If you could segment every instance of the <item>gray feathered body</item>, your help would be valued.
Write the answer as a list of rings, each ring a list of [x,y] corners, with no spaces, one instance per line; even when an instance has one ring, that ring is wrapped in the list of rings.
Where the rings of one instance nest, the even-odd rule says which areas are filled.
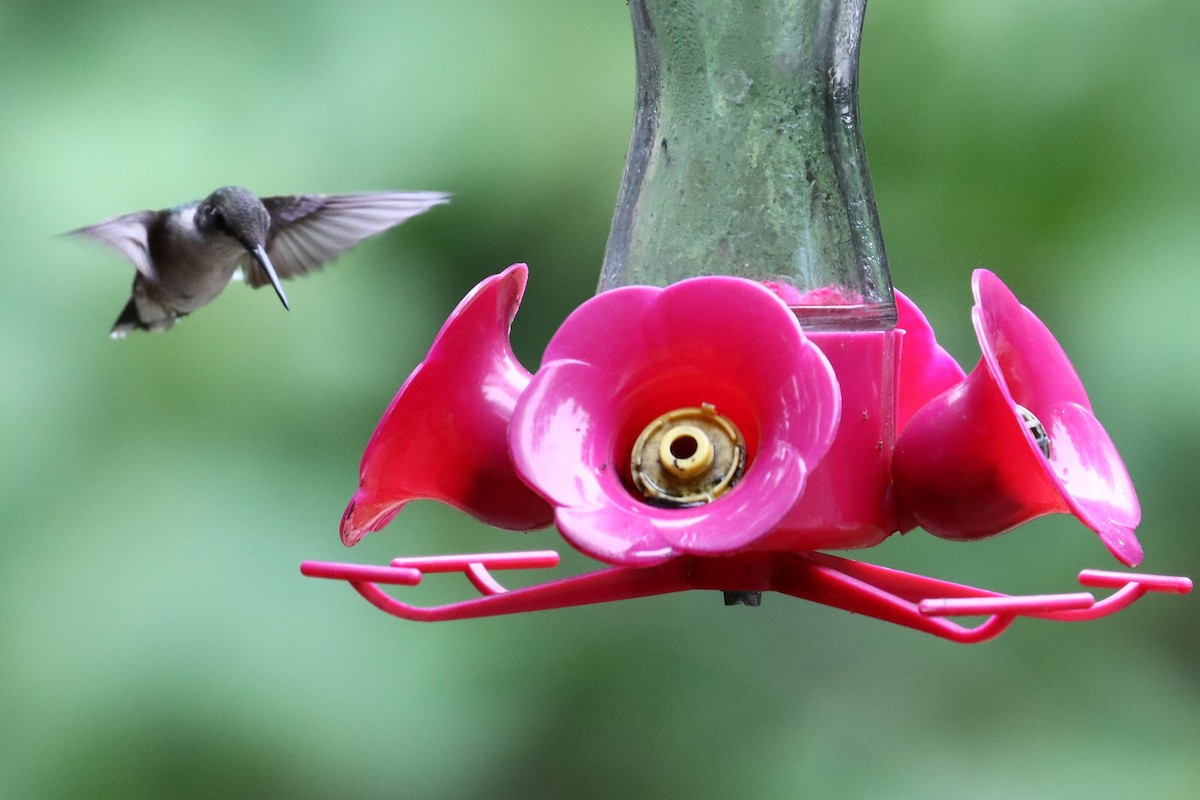
[[[156,214],[147,229],[147,241],[150,264],[154,267],[153,277],[138,271],[134,278],[130,303],[133,307],[141,324],[133,326],[152,331],[166,330],[178,318],[194,311],[213,301],[228,285],[246,252],[241,243],[229,236],[205,236],[195,226],[195,213],[198,203],[190,203],[185,206]],[[120,336],[129,331],[119,332],[114,328],[113,335]]]

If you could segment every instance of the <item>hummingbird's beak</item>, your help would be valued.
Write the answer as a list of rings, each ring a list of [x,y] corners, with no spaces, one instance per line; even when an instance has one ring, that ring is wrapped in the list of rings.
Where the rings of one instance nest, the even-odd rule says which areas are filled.
[[[290,306],[278,276],[263,245],[255,245],[251,252],[252,254],[266,272],[276,293],[281,301],[285,309],[290,310]]]

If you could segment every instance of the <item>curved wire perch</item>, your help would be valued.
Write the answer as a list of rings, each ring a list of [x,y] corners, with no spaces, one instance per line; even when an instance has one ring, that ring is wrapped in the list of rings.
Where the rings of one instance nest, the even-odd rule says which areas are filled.
[[[377,608],[398,617],[416,621],[447,621],[577,606],[699,589],[746,592],[774,591],[908,627],[960,643],[977,643],[996,637],[1021,616],[1062,621],[1085,621],[1103,617],[1125,608],[1150,591],[1186,594],[1193,587],[1190,578],[1085,570],[1078,576],[1082,586],[1117,589],[1099,602],[1087,592],[1042,595],[1012,596],[884,567],[814,552],[804,554],[749,552],[721,558],[682,556],[652,567],[612,567],[509,591],[491,574],[491,570],[552,568],[560,561],[555,551],[402,557],[385,567],[305,561],[300,570],[306,576],[346,581]],[[419,607],[398,600],[382,590],[378,584],[416,585],[424,573],[463,572],[482,596],[435,607]],[[954,616],[986,616],[974,627],[963,626],[946,618]]]
[[[398,558],[392,566],[376,568],[384,571],[463,572],[483,596],[459,602],[431,607],[420,607],[399,601],[382,591],[376,583],[399,583],[403,580],[378,581],[367,578],[352,565],[308,561],[300,566],[305,576],[345,580],[373,605],[394,616],[414,621],[444,621],[476,618],[584,605],[678,591],[686,587],[678,559],[656,567],[643,568],[615,567],[514,590],[507,590],[491,574],[491,569],[545,568],[557,566],[558,554],[551,551]]]

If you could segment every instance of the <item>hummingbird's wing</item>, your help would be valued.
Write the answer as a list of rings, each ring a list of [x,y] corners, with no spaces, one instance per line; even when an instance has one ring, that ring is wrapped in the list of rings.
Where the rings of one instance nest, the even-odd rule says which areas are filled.
[[[270,215],[271,223],[266,242],[267,253],[280,278],[288,278],[319,268],[364,239],[384,231],[432,207],[449,201],[449,194],[435,192],[382,192],[342,195],[292,195],[260,198]],[[254,288],[269,284],[269,278],[257,262],[248,257],[240,262],[247,282]]]
[[[65,235],[78,235],[87,236],[110,245],[125,255],[146,278],[157,279],[149,256],[148,229],[158,216],[160,212],[145,210],[121,215],[95,224],[68,231]]]

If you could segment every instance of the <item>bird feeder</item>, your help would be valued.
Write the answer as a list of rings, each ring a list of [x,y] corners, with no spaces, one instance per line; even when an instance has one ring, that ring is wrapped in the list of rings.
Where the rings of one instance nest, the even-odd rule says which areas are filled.
[[[832,555],[826,551],[861,550],[918,527],[946,539],[972,540],[999,534],[1047,513],[1073,513],[1125,568],[1140,563],[1139,503],[1124,466],[1064,352],[1044,325],[990,271],[975,271],[973,320],[983,356],[969,376],[940,345],[919,307],[892,287],[863,149],[857,106],[858,50],[865,0],[630,0],[637,60],[637,109],[629,153],[597,294],[567,316],[532,374],[514,356],[508,337],[529,273],[519,264],[485,279],[460,303],[382,417],[363,455],[359,484],[340,525],[346,546],[383,529],[411,499],[437,499],[500,529],[523,531],[554,525],[569,544],[596,562],[595,569],[508,591],[494,575],[506,569],[554,569],[560,560],[554,550],[399,557],[387,566],[311,561],[301,566],[307,576],[346,581],[373,605],[400,618],[429,621],[471,618],[600,603],[687,590],[719,590],[728,604],[758,605],[764,591],[791,595],[966,643],[993,638],[1020,616],[1079,622],[1108,615],[1150,592],[1187,593],[1190,579],[1087,569],[1077,576],[1082,588],[1111,590],[1102,600],[1089,591],[1012,596]],[[479,596],[430,608],[397,598],[395,589],[441,572],[463,572]]]

